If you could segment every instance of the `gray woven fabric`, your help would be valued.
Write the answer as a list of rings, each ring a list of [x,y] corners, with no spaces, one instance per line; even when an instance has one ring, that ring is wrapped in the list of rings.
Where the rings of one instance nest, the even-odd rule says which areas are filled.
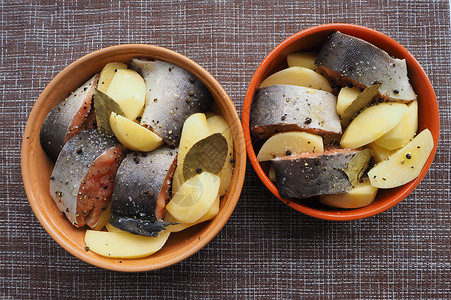
[[[340,0],[296,1],[105,1],[12,1],[0,1],[0,86],[1,146],[0,153],[0,298],[5,299],[164,299],[288,299],[292,298],[383,299],[451,299],[451,277],[450,130],[450,63],[451,51],[449,4],[448,0],[374,0],[344,1]],[[29,206],[22,184],[20,164],[20,142],[27,118],[39,94],[55,75],[71,62],[93,50],[121,43],[146,43],[166,47],[181,53],[196,61],[217,78],[233,100],[240,115],[247,85],[260,62],[276,45],[289,36],[308,27],[329,22],[346,22],[367,26],[383,32],[401,43],[416,57],[431,79],[439,101],[441,120],[441,138],[435,160],[428,174],[416,190],[399,205],[377,216],[358,221],[340,223],[318,220],[295,212],[272,196],[259,180],[249,163],[241,198],[229,222],[212,242],[192,257],[174,266],[154,272],[128,274],[108,271],[94,267],[72,256],[52,240],[40,225]]]

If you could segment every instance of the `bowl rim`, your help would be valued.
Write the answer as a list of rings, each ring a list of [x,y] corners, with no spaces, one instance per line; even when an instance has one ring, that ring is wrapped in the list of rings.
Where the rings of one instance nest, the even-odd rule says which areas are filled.
[[[235,208],[241,193],[244,182],[246,163],[245,141],[241,123],[236,109],[232,101],[222,86],[207,70],[191,59],[175,51],[162,47],[145,44],[120,44],[99,49],[89,53],[75,60],[56,75],[44,89],[33,106],[27,121],[23,135],[21,151],[21,166],[23,183],[28,200],[36,217],[48,234],[64,249],[76,257],[92,265],[109,270],[125,272],[138,272],[155,270],[171,266],[193,255],[200,250],[218,234],[228,221]],[[39,195],[32,189],[33,183],[32,172],[33,164],[32,160],[27,158],[27,150],[30,146],[33,134],[39,136],[39,131],[30,127],[36,117],[40,105],[51,92],[58,82],[70,73],[75,67],[86,64],[100,56],[128,49],[138,52],[148,52],[150,57],[157,57],[156,52],[171,58],[171,62],[182,67],[188,66],[191,73],[196,76],[210,89],[214,89],[219,96],[215,100],[223,103],[226,110],[230,111],[231,124],[236,125],[234,137],[235,161],[234,171],[236,178],[235,193],[228,193],[227,198],[228,205],[221,208],[220,213],[223,217],[219,220],[215,219],[211,220],[210,230],[202,232],[202,238],[186,252],[176,251],[177,255],[169,259],[165,256],[166,261],[150,265],[133,266],[122,263],[113,263],[114,260],[130,261],[127,259],[121,259],[107,258],[112,261],[108,263],[85,254],[78,249],[52,225],[45,210],[39,206]]]
[[[395,40],[380,32],[370,28],[358,25],[342,23],[330,23],[307,28],[296,33],[287,38],[275,47],[263,60],[255,72],[250,82],[246,93],[242,111],[242,122],[246,143],[246,149],[248,154],[248,158],[261,181],[268,188],[271,193],[284,203],[294,209],[309,216],[321,219],[336,221],[345,221],[356,220],[370,217],[387,210],[401,201],[410,194],[421,181],[426,174],[434,158],[438,144],[440,125],[437,99],[431,83],[424,70],[411,53]],[[434,114],[434,119],[438,120],[435,125],[427,128],[431,131],[434,141],[434,146],[419,176],[415,179],[403,186],[403,191],[388,201],[371,210],[363,208],[349,210],[323,211],[306,206],[301,204],[295,200],[284,198],[280,195],[278,190],[274,183],[266,175],[257,159],[253,148],[250,130],[250,112],[253,96],[261,81],[264,74],[274,59],[278,57],[286,48],[295,42],[316,33],[327,32],[340,31],[352,35],[358,30],[359,38],[365,39],[369,36],[380,40],[381,42],[390,44],[394,48],[412,65],[414,65],[418,74],[425,83],[429,93],[434,97],[430,100]],[[366,38],[361,37],[363,34]]]

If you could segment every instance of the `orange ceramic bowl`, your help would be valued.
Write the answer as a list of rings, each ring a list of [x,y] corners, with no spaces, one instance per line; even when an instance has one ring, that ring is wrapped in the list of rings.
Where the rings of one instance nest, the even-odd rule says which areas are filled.
[[[246,161],[244,137],[240,121],[234,106],[226,92],[213,76],[195,62],[182,55],[167,49],[154,46],[138,45],[120,45],[98,50],[83,57],[72,63],[56,76],[44,90],[38,99],[32,110],[25,128],[21,156],[21,160],[24,185],[29,201],[36,216],[44,228],[56,242],[73,255],[93,265],[106,269],[129,272],[154,270],[172,265],[194,254],[214,238],[226,223],[235,208],[243,185]],[[86,228],[77,229],[59,212],[49,193],[49,178],[52,171],[54,162],[46,155],[40,145],[39,134],[42,125],[47,115],[55,105],[66,98],[70,93],[103,68],[107,63],[115,61],[128,62],[134,57],[154,58],[171,62],[189,71],[200,79],[208,88],[214,97],[217,108],[230,126],[233,135],[235,158],[235,167],[229,191],[222,199],[219,214],[212,220],[171,235],[165,246],[158,252],[148,257],[137,259],[116,259],[104,257],[84,249],[85,245],[84,238]]]
[[[439,116],[437,100],[431,83],[417,60],[401,45],[389,37],[377,31],[361,26],[346,24],[327,24],[306,29],[295,34],[283,41],[267,55],[256,71],[250,82],[244,101],[242,120],[246,142],[246,146],[249,159],[259,177],[267,188],[278,198],[289,206],[298,211],[316,218],[331,220],[351,220],[369,217],[389,209],[409,195],[420,182],[427,172],[433,160],[436,150],[439,137]],[[419,103],[419,127],[418,132],[426,128],[430,130],[434,139],[434,147],[428,159],[419,176],[414,180],[400,187],[386,190],[380,190],[374,202],[363,208],[349,210],[329,208],[320,204],[316,201],[298,201],[281,197],[276,186],[269,179],[256,157],[260,143],[253,140],[250,131],[250,113],[253,96],[261,83],[264,79],[275,72],[287,67],[286,56],[291,53],[299,51],[319,50],[326,37],[335,31],[339,31],[367,41],[386,51],[393,57],[406,59],[410,81],[418,97]]]

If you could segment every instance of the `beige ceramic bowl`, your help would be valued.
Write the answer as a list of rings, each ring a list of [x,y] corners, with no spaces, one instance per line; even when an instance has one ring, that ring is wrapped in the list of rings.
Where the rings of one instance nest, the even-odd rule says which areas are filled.
[[[214,238],[228,220],[236,205],[241,191],[244,179],[246,159],[244,138],[240,121],[234,106],[227,94],[213,76],[195,62],[182,55],[167,49],[149,45],[133,44],[115,46],[99,50],[89,54],[72,63],[56,76],[44,90],[33,107],[25,129],[22,147],[21,160],[24,186],[30,203],[36,216],[44,228],[56,242],[73,255],[93,265],[106,269],[129,272],[154,270],[172,265],[194,254]],[[229,191],[222,199],[219,213],[213,220],[198,225],[178,233],[173,233],[164,247],[156,253],[148,257],[137,259],[116,259],[100,256],[90,251],[85,250],[84,236],[86,228],[77,229],[59,212],[49,193],[49,178],[53,168],[53,162],[44,152],[40,145],[39,134],[42,125],[47,115],[56,104],[65,99],[70,93],[103,68],[107,63],[115,61],[128,62],[134,57],[154,58],[171,62],[186,69],[201,80],[208,88],[214,97],[217,106],[232,130],[236,163]]]

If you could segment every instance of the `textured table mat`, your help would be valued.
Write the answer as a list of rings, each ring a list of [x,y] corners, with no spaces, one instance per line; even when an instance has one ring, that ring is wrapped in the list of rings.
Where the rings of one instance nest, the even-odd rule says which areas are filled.
[[[451,299],[450,119],[450,79],[451,53],[449,1],[428,0],[380,0],[220,1],[199,0],[193,1],[2,1],[0,5],[1,14],[0,33],[0,121],[0,190],[0,299],[181,299],[288,299],[292,298],[381,299]],[[241,197],[232,217],[217,237],[198,253],[177,265],[158,271],[131,274],[108,271],[94,267],[72,256],[52,240],[40,225],[29,206],[22,184],[20,164],[21,139],[27,118],[39,94],[55,75],[71,62],[92,51],[111,45],[126,43],[144,43],[163,46],[181,53],[196,61],[215,76],[229,94],[240,115],[245,92],[252,75],[261,61],[276,45],[289,36],[307,27],[332,22],[345,22],[367,26],[383,32],[401,43],[416,57],[431,79],[439,102],[441,121],[441,139],[432,168],[417,189],[399,205],[377,216],[364,220],[340,223],[318,220],[293,211],[274,198],[261,183],[249,164]]]

